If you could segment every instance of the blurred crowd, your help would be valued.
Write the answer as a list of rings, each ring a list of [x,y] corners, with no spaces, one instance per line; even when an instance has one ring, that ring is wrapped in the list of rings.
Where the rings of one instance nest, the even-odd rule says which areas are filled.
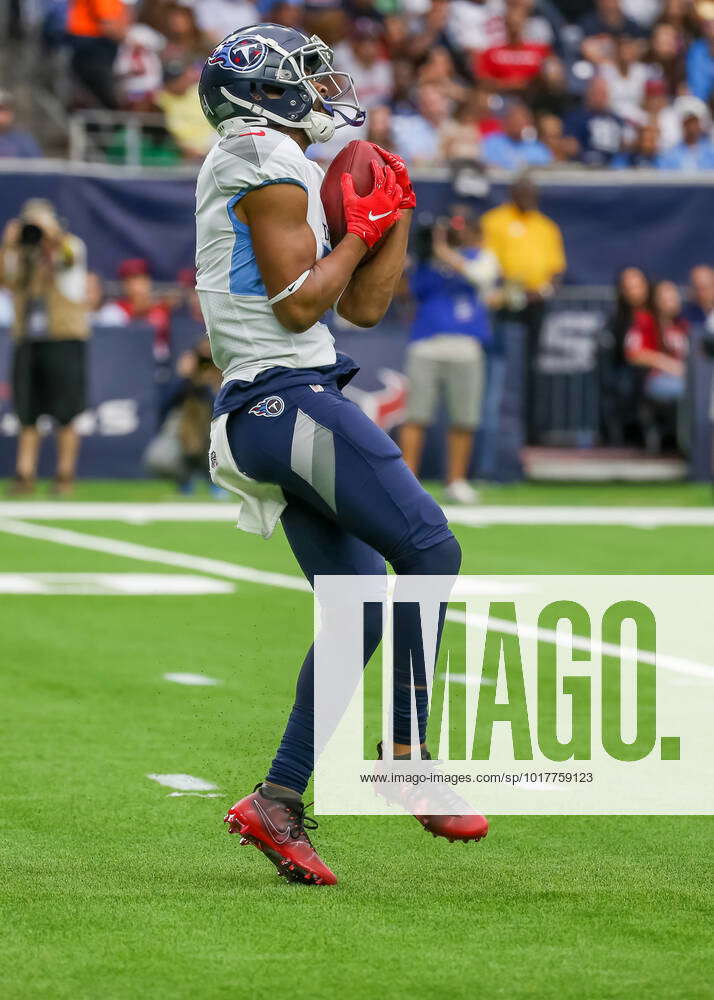
[[[467,161],[511,169],[552,164],[603,167],[648,167],[690,171],[714,168],[712,109],[714,105],[714,2],[710,0],[378,0],[142,0],[44,0],[38,4],[45,47],[63,51],[72,82],[65,90],[70,107],[161,112],[174,160],[195,160],[204,155],[215,137],[202,115],[197,98],[197,79],[208,52],[230,31],[263,19],[318,33],[334,47],[337,66],[353,74],[360,97],[370,113],[362,135],[401,152],[411,164],[428,165]],[[33,156],[39,154],[38,142],[15,123],[12,93],[0,93],[0,156]],[[347,128],[312,154],[328,161],[356,131]],[[24,3],[14,3],[20,22]]]
[[[448,495],[453,502],[472,502],[476,495],[468,480],[476,430],[481,429],[479,469],[484,478],[497,478],[505,383],[515,352],[519,357],[522,437],[528,444],[540,443],[537,399],[545,391],[540,377],[541,339],[568,264],[559,225],[540,210],[538,189],[528,171],[516,177],[503,203],[479,215],[467,205],[455,205],[443,218],[418,217],[405,277],[391,321],[410,330],[405,365],[408,387],[399,440],[407,463],[418,473],[427,430],[437,419],[443,402],[448,416],[446,455]],[[48,200],[33,198],[6,224],[0,245],[0,327],[10,327],[13,335],[12,396],[20,428],[15,492],[33,490],[40,444],[37,421],[42,414],[55,420],[58,444],[57,491],[71,490],[80,441],[74,421],[86,409],[86,342],[94,328],[107,327],[120,337],[122,328],[134,327],[151,338],[158,428],[144,462],[156,474],[168,476],[187,489],[203,468],[212,400],[222,377],[212,363],[191,267],[180,272],[171,286],[156,286],[147,259],[124,259],[108,289],[99,274],[89,270],[84,242],[69,231]],[[653,282],[638,266],[627,266],[617,278],[610,318],[598,326],[592,345],[599,412],[596,438],[602,444],[644,446],[653,453],[675,450],[687,454],[688,373],[702,352],[689,349],[693,336],[714,354],[714,267],[703,263],[692,270],[687,290],[665,278]]]

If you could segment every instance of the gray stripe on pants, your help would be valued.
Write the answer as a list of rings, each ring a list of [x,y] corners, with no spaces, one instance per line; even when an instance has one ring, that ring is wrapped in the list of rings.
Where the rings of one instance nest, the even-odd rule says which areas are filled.
[[[312,484],[317,492],[332,510],[336,513],[335,484],[335,454],[334,439],[332,431],[316,423],[315,428],[312,468]]]
[[[336,512],[335,489],[335,454],[333,434],[330,430],[315,422],[309,415],[298,409],[294,427],[291,449],[291,469],[301,478],[313,487],[318,494],[332,510]]]

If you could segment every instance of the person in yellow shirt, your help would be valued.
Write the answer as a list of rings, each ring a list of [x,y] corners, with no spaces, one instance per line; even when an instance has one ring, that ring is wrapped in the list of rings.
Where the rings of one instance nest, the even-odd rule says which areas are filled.
[[[517,325],[524,330],[527,368],[524,389],[524,415],[527,440],[534,444],[536,434],[534,405],[535,371],[540,335],[548,299],[552,296],[566,268],[566,259],[562,235],[557,224],[538,210],[538,196],[537,187],[530,176],[523,174],[512,185],[509,202],[485,212],[481,219],[485,247],[494,253],[498,260],[504,281],[502,306],[495,314],[495,351],[505,351],[505,337],[509,326]]]
[[[216,140],[216,134],[206,120],[199,101],[197,75],[193,66],[177,60],[169,63],[164,67],[164,87],[154,96],[154,103],[163,112],[166,128],[175,141],[185,159],[202,159]]]

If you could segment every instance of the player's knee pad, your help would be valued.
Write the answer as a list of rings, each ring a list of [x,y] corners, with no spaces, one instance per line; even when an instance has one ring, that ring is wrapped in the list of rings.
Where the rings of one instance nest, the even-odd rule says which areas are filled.
[[[414,549],[409,553],[401,556],[393,562],[394,571],[400,575],[433,575],[456,576],[460,569],[462,558],[462,551],[459,543],[453,534],[449,532],[449,537],[433,546],[423,549]]]

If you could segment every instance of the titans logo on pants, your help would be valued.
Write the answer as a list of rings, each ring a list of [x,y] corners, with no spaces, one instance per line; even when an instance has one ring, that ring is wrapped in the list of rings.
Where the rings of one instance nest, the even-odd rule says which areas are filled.
[[[209,65],[218,65],[226,69],[241,73],[250,72],[258,68],[266,59],[268,52],[267,46],[257,38],[248,36],[240,39],[229,46],[225,44],[218,48],[208,60]]]
[[[249,409],[249,413],[257,416],[274,417],[278,417],[283,413],[285,408],[283,399],[278,396],[269,396],[259,402]]]

